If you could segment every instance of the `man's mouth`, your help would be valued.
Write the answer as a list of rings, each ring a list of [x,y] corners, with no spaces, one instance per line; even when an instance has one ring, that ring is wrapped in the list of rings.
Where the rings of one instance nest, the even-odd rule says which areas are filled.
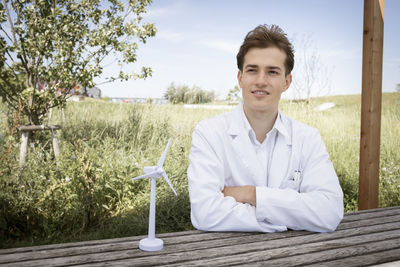
[[[270,93],[268,91],[264,90],[255,90],[251,91],[253,94],[258,95],[269,95]]]

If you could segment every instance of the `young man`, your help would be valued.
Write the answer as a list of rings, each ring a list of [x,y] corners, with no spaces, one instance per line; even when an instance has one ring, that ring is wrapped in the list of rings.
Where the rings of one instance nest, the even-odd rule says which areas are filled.
[[[208,231],[252,231],[267,232],[284,231],[288,229],[322,232],[334,231],[343,217],[343,194],[335,171],[320,135],[317,130],[287,117],[278,110],[281,94],[289,88],[292,80],[291,72],[294,64],[293,48],[286,35],[278,26],[260,25],[247,34],[237,56],[238,72],[237,78],[242,91],[243,101],[235,110],[201,122],[196,127],[193,134],[188,174],[192,224],[198,229]]]

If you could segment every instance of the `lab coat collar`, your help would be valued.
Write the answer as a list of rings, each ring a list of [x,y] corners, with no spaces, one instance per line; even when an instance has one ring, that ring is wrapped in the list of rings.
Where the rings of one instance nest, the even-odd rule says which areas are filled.
[[[233,118],[230,122],[228,129],[228,134],[233,136],[243,134],[247,136],[251,127],[247,119],[244,114],[243,107],[243,103],[240,103],[232,112]],[[292,144],[291,136],[288,129],[290,130],[289,121],[285,115],[278,109],[278,115],[273,128],[276,128],[277,131],[284,136],[287,146]]]
[[[233,115],[231,116],[230,117],[229,124],[227,132],[228,132],[228,134],[233,136],[238,135],[244,130],[244,127],[241,127],[241,109],[243,109],[241,102],[229,115]]]
[[[275,127],[281,135],[282,134],[284,137],[287,145],[291,145],[292,143],[291,134],[289,134],[288,128],[290,128],[290,127],[287,122],[288,122],[288,120],[286,116],[278,109],[278,114],[277,119],[274,125],[274,129]],[[286,126],[285,124],[286,122]]]

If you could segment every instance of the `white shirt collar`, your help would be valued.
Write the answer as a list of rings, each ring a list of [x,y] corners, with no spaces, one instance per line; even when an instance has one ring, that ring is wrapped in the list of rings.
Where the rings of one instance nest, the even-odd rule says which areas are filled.
[[[286,140],[290,140],[290,137],[286,128],[282,120],[282,114],[280,110],[278,108],[278,114],[274,124],[270,132],[269,133],[273,131],[274,129],[285,137]],[[240,111],[243,124],[246,133],[247,133],[255,138],[255,133],[248,120],[244,112],[243,103],[241,105]]]

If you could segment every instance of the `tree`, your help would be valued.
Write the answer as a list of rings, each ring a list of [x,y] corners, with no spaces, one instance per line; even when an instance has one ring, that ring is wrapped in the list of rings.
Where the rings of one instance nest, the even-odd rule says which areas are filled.
[[[190,88],[189,87],[185,85],[181,86],[177,86],[173,83],[171,83],[164,94],[164,97],[168,99],[169,102],[173,104],[184,103],[185,94],[188,92],[189,92]]]
[[[17,1],[3,0],[0,6],[0,30],[2,34],[0,38],[0,94],[4,102],[15,110],[21,110],[23,114],[27,116],[29,124],[40,124],[44,115],[53,107],[64,105],[71,89],[77,85],[84,87],[93,87],[95,78],[103,74],[104,60],[113,55],[117,60],[120,67],[119,75],[104,78],[105,82],[142,78],[150,77],[153,71],[149,68],[142,67],[141,73],[128,73],[124,71],[123,66],[135,62],[138,47],[137,40],[145,43],[147,38],[155,35],[156,29],[154,25],[149,23],[142,23],[142,16],[151,0],[131,0],[127,1],[111,0],[106,1],[94,0],[35,0],[31,1],[21,0]]]
[[[191,88],[185,85],[179,85],[177,86],[172,82],[164,94],[164,97],[167,98],[170,103],[175,104],[183,103],[190,104],[196,104],[213,102],[215,98],[215,91],[210,91],[202,90],[199,86],[194,86]]]
[[[311,99],[311,94],[315,95],[328,94],[330,90],[331,80],[331,71],[325,66],[321,60],[317,49],[310,36],[302,36],[297,43],[297,51],[295,61],[295,69],[293,74],[292,91],[293,98],[299,100],[299,99],[306,100],[308,104]]]
[[[239,85],[238,87],[237,84],[234,88],[230,89],[230,90],[227,96],[226,100],[229,102],[237,102],[241,100],[240,91]]]

